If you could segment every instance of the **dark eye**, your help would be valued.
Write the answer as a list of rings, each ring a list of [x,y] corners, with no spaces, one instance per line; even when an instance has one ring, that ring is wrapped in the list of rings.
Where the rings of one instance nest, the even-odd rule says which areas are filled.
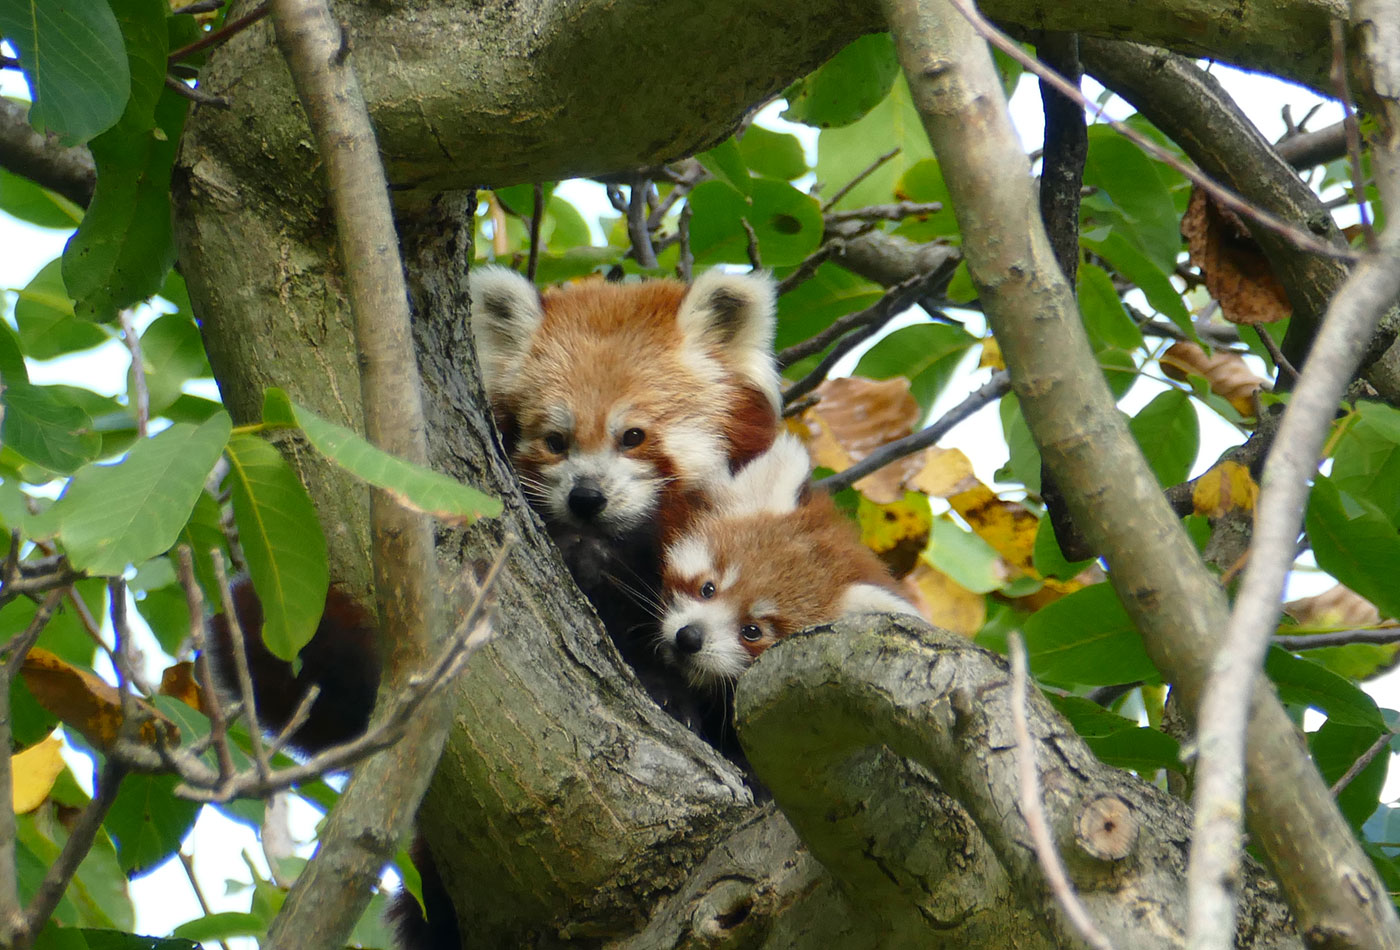
[[[624,432],[621,438],[621,443],[624,447],[629,448],[635,447],[641,444],[645,438],[645,432],[639,428],[630,428]]]
[[[566,436],[561,433],[555,432],[547,435],[544,440],[546,446],[548,450],[556,454],[562,454],[568,449],[568,440]]]
[[[746,624],[741,628],[740,633],[743,639],[749,642],[755,642],[763,638],[763,632],[756,624]]]
[[[700,594],[702,598],[709,599],[713,597],[716,591],[714,583],[710,581],[706,581],[700,588]]]

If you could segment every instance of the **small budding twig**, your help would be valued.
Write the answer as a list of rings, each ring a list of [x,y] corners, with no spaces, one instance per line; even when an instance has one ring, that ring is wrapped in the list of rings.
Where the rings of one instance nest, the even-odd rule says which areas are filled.
[[[186,544],[178,548],[179,576],[186,594],[190,623],[189,638],[195,650],[195,669],[211,725],[210,738],[216,753],[219,769],[219,779],[221,783],[227,782],[236,772],[228,735],[228,717],[214,680],[205,634],[204,607],[203,595],[194,574],[191,550]]]
[[[216,548],[211,551],[213,565],[220,591],[223,609],[228,629],[236,676],[247,721],[256,769],[260,778],[265,781],[269,779],[271,770],[255,705],[255,696],[246,652],[244,631],[238,621],[231,589],[221,551]]]
[[[1020,783],[1019,806],[1030,833],[1039,863],[1055,898],[1082,939],[1096,950],[1112,950],[1112,945],[1098,928],[1074,890],[1051,835],[1041,799],[1035,756],[1035,746],[1029,730],[1027,695],[1029,688],[1028,664],[1024,645],[1019,634],[1013,631],[1008,638],[1012,676],[1012,702],[1013,726],[1016,737],[1016,761]]]
[[[755,230],[746,217],[741,217],[740,222],[747,236],[747,255],[753,271],[762,271],[762,264],[758,238]]]

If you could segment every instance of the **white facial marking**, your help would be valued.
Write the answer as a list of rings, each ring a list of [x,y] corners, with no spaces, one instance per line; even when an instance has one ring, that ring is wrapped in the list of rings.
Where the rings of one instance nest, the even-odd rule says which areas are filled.
[[[876,585],[864,583],[856,583],[850,585],[842,594],[840,605],[842,615],[850,615],[864,613],[896,613],[920,617],[919,612],[907,601],[888,590]]]
[[[690,423],[680,423],[669,427],[660,434],[661,446],[667,457],[671,459],[677,472],[684,481],[709,486],[717,484],[729,477],[727,452],[723,439],[711,426],[702,426]]]
[[[711,600],[696,600],[687,596],[675,597],[660,623],[660,636],[663,649],[674,660],[698,683],[732,679],[744,671],[751,663],[751,656],[740,643],[738,633],[738,618],[732,606],[718,598]],[[695,652],[681,651],[676,645],[676,637],[679,630],[687,626],[698,627],[702,634],[702,648]]]
[[[719,583],[721,590],[727,590],[735,586],[738,581],[740,575],[738,563],[734,563],[727,567],[719,579]]]
[[[715,492],[717,503],[725,515],[737,517],[766,513],[785,514],[796,510],[799,496],[807,484],[811,470],[811,461],[800,439],[788,433],[782,433],[767,451],[752,460]]]
[[[779,615],[779,607],[776,601],[770,598],[762,597],[753,602],[750,607],[749,612],[750,616],[756,619],[767,619],[775,617]]]
[[[666,552],[665,559],[669,567],[682,577],[706,580],[713,571],[713,559],[706,545],[699,537],[691,535],[672,545]]]
[[[569,495],[579,480],[586,478],[595,481],[607,500],[604,508],[593,521],[609,530],[626,531],[641,525],[651,516],[657,505],[660,481],[656,477],[654,466],[649,462],[620,455],[610,450],[588,453],[573,453],[553,465],[543,466],[540,471],[549,487],[545,501],[550,516],[560,521],[574,523],[578,521],[568,506]]]

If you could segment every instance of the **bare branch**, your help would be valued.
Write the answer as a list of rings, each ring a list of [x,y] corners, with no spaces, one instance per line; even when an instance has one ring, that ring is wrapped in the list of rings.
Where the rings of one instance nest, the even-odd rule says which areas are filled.
[[[216,752],[221,783],[230,779],[236,771],[228,734],[228,720],[222,698],[214,680],[206,639],[203,595],[193,571],[192,553],[188,546],[181,544],[178,551],[179,577],[186,594],[190,625],[189,639],[195,651],[196,672],[202,693],[206,700],[207,713],[211,723],[210,740]],[[229,622],[231,627],[238,622],[233,616]]]
[[[1341,777],[1331,786],[1331,792],[1334,797],[1338,795],[1363,771],[1367,768],[1380,752],[1388,747],[1395,736],[1394,732],[1387,729],[1353,763]]]
[[[239,621],[221,550],[215,549],[210,552],[220,592],[223,611],[229,634],[230,645],[244,714],[247,721],[255,766],[260,778],[265,781],[270,777],[271,769],[262,737],[262,731],[256,708],[255,694],[248,662],[245,633]]]
[[[1015,753],[1019,780],[1019,805],[1034,845],[1037,857],[1051,890],[1067,917],[1087,944],[1098,950],[1112,950],[1112,945],[1100,931],[1074,890],[1050,832],[1042,803],[1035,757],[1036,746],[1029,731],[1026,696],[1030,688],[1025,647],[1019,634],[1013,631],[1008,639],[1012,677],[1012,714],[1016,743]]]
[[[533,211],[529,221],[529,252],[526,276],[532,283],[535,279],[538,266],[540,248],[540,235],[545,203],[542,183],[536,182],[533,186]]]
[[[35,131],[28,121],[28,105],[0,98],[0,166],[62,196],[80,207],[86,207],[91,200],[96,178],[95,165],[87,147],[63,147],[56,138],[51,139]]]
[[[905,201],[895,203],[872,205],[850,210],[826,212],[823,217],[828,224],[836,224],[851,221],[871,222],[876,221],[901,221],[907,218],[936,214],[944,209],[940,202],[929,202],[925,203]]]
[[[220,29],[210,32],[194,42],[173,51],[168,55],[167,61],[170,65],[177,63],[195,54],[222,44],[236,34],[245,30],[259,21],[269,13],[270,7],[268,3],[264,2],[247,14],[223,25]]]
[[[1298,652],[1314,649],[1345,646],[1357,644],[1387,645],[1400,642],[1400,625],[1389,624],[1373,627],[1313,634],[1290,634],[1276,635],[1270,640],[1270,644],[1292,652]]]
[[[1347,71],[1345,26],[1342,21],[1333,19],[1330,24],[1333,55],[1331,71],[1331,79],[1343,112],[1343,127],[1345,132],[1352,184],[1352,190],[1367,248],[1374,251],[1376,246],[1376,238],[1365,196],[1365,177],[1362,171],[1361,144],[1359,124],[1352,105]]]
[[[1346,154],[1346,131],[1344,123],[1337,123],[1326,128],[1312,132],[1301,132],[1286,137],[1275,143],[1275,149],[1285,160],[1298,169],[1308,169]]]
[[[779,282],[776,291],[776,296],[780,297],[804,283],[813,276],[822,264],[843,247],[844,240],[838,238],[824,242],[810,255],[802,261],[785,277]]]
[[[850,467],[813,483],[833,494],[846,488],[873,472],[934,444],[961,422],[988,404],[1002,397],[1011,389],[1009,375],[1003,370],[994,373],[988,381],[947,412],[936,422],[910,435],[883,445]]]
[[[631,242],[634,256],[640,266],[647,269],[656,268],[657,262],[647,221],[646,197],[650,189],[650,180],[639,175],[632,180],[630,190],[630,200],[626,210],[628,234]]]
[[[683,208],[679,217],[677,232],[679,243],[679,252],[677,266],[678,274],[684,282],[690,283],[693,278],[694,257],[690,244],[690,224],[694,212],[688,202]]]
[[[747,236],[747,254],[752,270],[757,271],[762,269],[762,264],[757,235],[754,229],[746,217],[741,217],[740,222]]]
[[[184,849],[180,849],[175,852],[178,859],[185,872],[187,879],[205,917],[214,913],[199,883],[194,870],[193,858],[185,853]],[[221,940],[217,944],[224,950],[228,950],[227,943]],[[218,0],[221,4],[222,0]]]
[[[136,331],[131,311],[124,308],[119,315],[124,342],[130,354],[131,362],[129,377],[131,381],[131,407],[135,416],[138,437],[143,439],[147,437],[150,414],[150,401],[140,338]]]
[[[166,74],[163,81],[166,88],[195,103],[222,109],[231,109],[231,103],[225,98],[204,90],[202,86],[191,86],[172,72]]]

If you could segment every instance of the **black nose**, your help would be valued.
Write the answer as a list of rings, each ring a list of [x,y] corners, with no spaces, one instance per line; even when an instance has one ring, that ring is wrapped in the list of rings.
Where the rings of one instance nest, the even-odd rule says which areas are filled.
[[[703,645],[703,632],[698,625],[686,625],[678,630],[675,637],[677,647],[681,652],[693,654],[699,652]]]
[[[607,501],[606,496],[594,481],[581,479],[571,490],[568,497],[568,506],[571,512],[579,518],[588,519],[596,515],[606,507]]]

